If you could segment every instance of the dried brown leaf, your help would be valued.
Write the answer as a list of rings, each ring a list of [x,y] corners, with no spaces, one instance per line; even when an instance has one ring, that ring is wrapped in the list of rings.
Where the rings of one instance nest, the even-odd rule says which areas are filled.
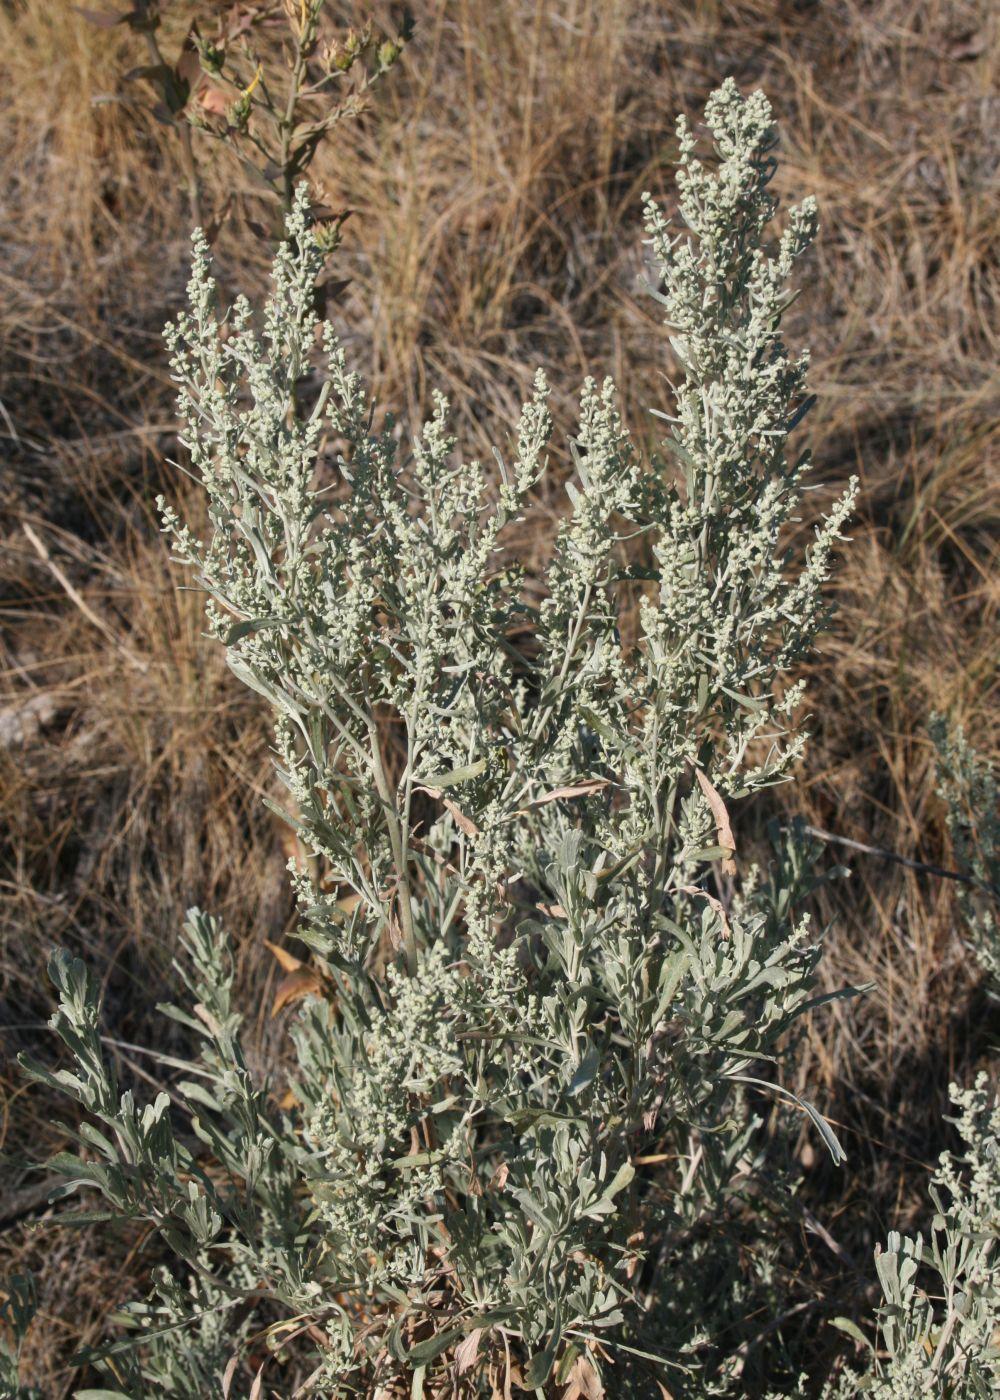
[[[452,816],[458,826],[466,835],[474,836],[479,834],[479,829],[473,821],[465,814],[461,810],[454,801],[444,796],[442,788],[425,785],[417,785],[415,790],[436,799],[440,799],[443,805]]]
[[[322,990],[322,981],[316,970],[304,969],[289,974],[278,984],[271,1010],[271,1017],[275,1016],[284,1006],[297,1002]]]
[[[205,111],[213,115],[225,116],[229,104],[226,95],[221,89],[210,84],[206,84],[198,93],[198,103]]]
[[[568,1385],[562,1396],[562,1400],[604,1400],[605,1390],[590,1361],[585,1355],[580,1355],[576,1360],[570,1373]]]
[[[452,816],[458,826],[466,835],[475,836],[479,834],[479,829],[473,821],[461,811],[451,799],[443,798],[443,804]]]
[[[303,968],[303,962],[285,949],[265,939],[264,944],[271,952],[282,968],[287,973],[294,973]]]
[[[479,1346],[484,1328],[474,1328],[455,1348],[456,1373],[460,1375],[471,1369],[479,1356]]]
[[[700,768],[695,770],[697,779],[709,805],[716,822],[718,845],[736,853],[736,845],[727,809],[721,796]],[[736,874],[736,866],[733,859],[727,858],[722,861],[722,868],[725,873]]]
[[[176,64],[177,77],[187,84],[191,91],[202,78],[200,55],[195,40],[198,30],[196,24],[192,24],[186,37]]]
[[[542,806],[558,800],[590,795],[602,790],[609,785],[608,780],[590,780],[580,783],[563,786],[552,790],[529,802],[525,812]]]
[[[704,898],[718,915],[722,925],[723,937],[728,939],[731,933],[731,929],[725,909],[720,900],[702,888],[695,886],[679,886],[678,888],[681,892]]]
[[[239,1353],[232,1355],[226,1367],[222,1379],[222,1394],[223,1400],[228,1400],[232,1384],[239,1361]]]

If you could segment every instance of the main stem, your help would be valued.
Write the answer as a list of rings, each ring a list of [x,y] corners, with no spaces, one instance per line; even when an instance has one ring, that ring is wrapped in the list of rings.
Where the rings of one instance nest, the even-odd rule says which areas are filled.
[[[405,959],[410,976],[415,973],[417,964],[417,947],[412,908],[412,895],[408,871],[408,856],[394,796],[385,769],[376,725],[372,721],[369,726],[372,765],[377,792],[384,809],[397,880],[397,898]]]

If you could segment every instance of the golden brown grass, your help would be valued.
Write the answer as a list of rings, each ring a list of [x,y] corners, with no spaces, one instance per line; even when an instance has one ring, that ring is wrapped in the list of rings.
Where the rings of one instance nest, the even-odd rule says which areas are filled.
[[[321,160],[316,175],[330,202],[354,209],[340,261],[352,284],[337,309],[352,355],[389,404],[417,418],[435,385],[452,395],[466,438],[479,453],[512,418],[536,363],[547,365],[564,427],[582,374],[615,373],[633,426],[647,436],[671,366],[653,304],[641,292],[638,193],[669,191],[674,112],[694,112],[725,73],[768,89],[783,130],[782,194],[817,193],[824,231],[790,335],[812,345],[819,407],[809,421],[818,477],[832,492],[853,471],[863,480],[860,513],[835,586],[840,611],[813,669],[814,740],[800,781],[781,790],[769,810],[800,813],[815,826],[925,860],[949,863],[925,727],[933,708],[956,712],[981,748],[995,753],[999,414],[997,366],[1000,71],[997,16],[986,0],[660,3],[656,0],[420,0],[414,44],[364,122]],[[272,973],[262,939],[279,936],[290,918],[280,837],[254,795],[270,782],[263,718],[202,640],[198,598],[178,591],[150,507],[173,446],[159,326],[181,301],[187,228],[176,144],[119,78],[137,59],[128,33],[91,28],[65,0],[10,0],[0,11],[3,205],[0,209],[0,436],[4,442],[2,715],[20,731],[0,752],[0,966],[5,1052],[37,1042],[48,1004],[42,966],[53,943],[69,943],[106,972],[109,1025],[120,1042],[141,1041],[164,980],[181,912],[192,901],[215,908],[242,937],[244,986],[260,991]],[[826,983],[875,981],[866,999],[837,1005],[814,1027],[801,1075],[841,1124],[852,1159],[839,1175],[815,1160],[805,1192],[831,1232],[862,1264],[889,1221],[908,1217],[937,1148],[947,1078],[968,1073],[991,1029],[944,882],[860,855],[817,912],[831,921]],[[44,1325],[35,1329],[32,1377],[46,1395],[67,1395],[80,1378],[65,1362],[81,1334],[94,1335],[142,1260],[120,1246],[33,1227],[45,1209],[14,1194],[3,1249],[41,1272]],[[1,1075],[0,1144],[12,1193],[35,1180],[16,1164],[60,1146],[51,1106],[7,1065]],[[814,1333],[825,1307],[852,1308],[860,1283],[810,1236],[803,1273]],[[263,257],[236,217],[218,247],[226,281],[257,283]],[[262,1012],[261,1054],[275,1034]],[[237,178],[223,157],[212,180]]]

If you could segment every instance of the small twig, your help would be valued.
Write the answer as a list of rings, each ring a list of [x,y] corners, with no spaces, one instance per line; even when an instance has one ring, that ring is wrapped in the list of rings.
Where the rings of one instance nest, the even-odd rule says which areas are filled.
[[[974,876],[903,856],[886,848],[873,846],[848,838],[836,835],[806,824],[803,829],[811,836],[829,843],[838,844],[865,854],[876,856],[915,870],[956,881],[973,886],[1000,898],[1000,888],[990,882],[981,880]]]
[[[90,606],[61,569],[53,560],[46,546],[27,522],[22,522],[24,533],[40,558],[50,571],[72,601],[88,621],[93,625],[117,648],[130,663],[143,674],[148,673],[149,667],[148,663],[136,655],[115,632]]]
[[[804,1227],[810,1232],[816,1235],[837,1258],[848,1267],[857,1272],[858,1267],[854,1259],[847,1249],[838,1242],[808,1208],[800,1203],[799,1210]]]

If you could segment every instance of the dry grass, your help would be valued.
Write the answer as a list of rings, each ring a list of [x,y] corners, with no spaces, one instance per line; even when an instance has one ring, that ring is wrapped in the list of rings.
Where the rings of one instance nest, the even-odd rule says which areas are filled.
[[[782,193],[819,196],[824,234],[790,333],[812,345],[819,406],[809,423],[819,478],[832,490],[855,470],[864,484],[859,520],[835,586],[841,610],[814,669],[815,738],[801,779],[776,799],[818,827],[930,861],[949,861],[924,726],[934,707],[957,712],[981,749],[995,752],[999,410],[997,367],[1000,60],[997,17],[986,0],[660,3],[656,0],[420,0],[417,41],[369,115],[316,172],[331,202],[354,208],[341,261],[353,282],[338,308],[352,353],[389,403],[416,418],[436,385],[452,394],[466,437],[480,453],[511,420],[536,363],[547,365],[564,427],[582,374],[615,373],[635,429],[652,436],[645,405],[661,403],[670,366],[654,307],[641,293],[638,193],[669,191],[674,112],[694,112],[725,73],[768,89],[783,129]],[[128,33],[90,28],[65,0],[9,0],[0,11],[1,168],[7,198],[0,212],[0,432],[4,447],[2,711],[9,741],[0,751],[0,976],[6,1051],[35,1042],[47,1003],[42,963],[53,943],[69,943],[107,971],[109,1021],[121,1041],[141,1041],[163,985],[180,913],[192,901],[212,906],[242,935],[244,985],[261,990],[271,974],[262,938],[279,936],[289,920],[281,839],[254,796],[270,781],[263,719],[201,639],[198,599],[177,591],[149,504],[169,472],[171,406],[158,329],[181,300],[187,223],[172,135],[145,114],[119,76],[137,60]],[[843,1126],[853,1160],[837,1178],[817,1160],[805,1190],[834,1235],[862,1261],[890,1218],[907,1218],[940,1140],[939,1114],[949,1076],[969,1073],[991,1029],[956,927],[950,888],[925,876],[861,856],[820,912],[831,921],[827,982],[875,981],[868,998],[839,1006],[816,1026],[801,1073]],[[41,1271],[44,1326],[35,1329],[34,1379],[46,1395],[67,1395],[79,1378],[64,1363],[81,1333],[94,1334],[140,1262],[121,1248],[54,1228],[32,1233],[37,1207],[7,1223],[5,1253]],[[3,1070],[0,1147],[14,1162],[60,1145],[50,1106]],[[803,1276],[823,1309],[854,1306],[858,1280],[838,1277],[812,1239]],[[218,249],[227,281],[257,283],[262,259],[236,218]],[[7,1177],[16,1192],[32,1179],[16,1168]],[[276,1032],[261,1015],[261,1053]]]

